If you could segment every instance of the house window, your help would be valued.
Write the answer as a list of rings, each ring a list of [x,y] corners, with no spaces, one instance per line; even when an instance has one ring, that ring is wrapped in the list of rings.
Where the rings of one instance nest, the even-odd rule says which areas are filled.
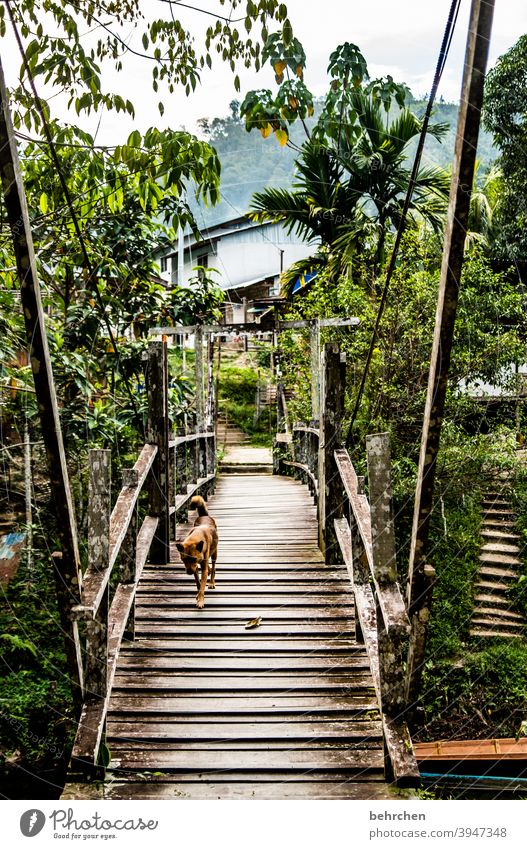
[[[161,273],[163,273],[167,271],[168,267],[168,260],[166,256],[162,256],[160,260],[160,265]]]
[[[201,267],[198,273],[198,277],[200,280],[205,277],[205,273],[204,269],[208,268],[208,254],[202,254],[197,257],[197,266]]]

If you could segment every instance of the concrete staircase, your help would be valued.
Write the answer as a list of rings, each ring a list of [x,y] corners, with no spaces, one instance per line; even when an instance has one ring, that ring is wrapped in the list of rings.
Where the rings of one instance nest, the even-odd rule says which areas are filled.
[[[218,421],[217,441],[218,447],[223,448],[225,453],[219,467],[221,474],[252,475],[257,474],[261,475],[272,474],[272,457],[270,449],[251,446],[249,437],[240,429],[228,424],[224,418]]]
[[[501,492],[488,493],[483,503],[482,542],[480,553],[480,567],[475,587],[475,604],[470,625],[470,635],[477,638],[494,637],[511,638],[523,635],[527,624],[522,616],[513,610],[507,590],[520,578],[522,564],[520,538],[515,529],[515,518],[509,499]]]

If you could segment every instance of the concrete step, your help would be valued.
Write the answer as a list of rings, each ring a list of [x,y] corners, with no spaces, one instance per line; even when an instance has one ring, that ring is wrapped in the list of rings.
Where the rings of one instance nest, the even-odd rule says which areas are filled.
[[[519,547],[514,543],[506,543],[502,541],[490,541],[484,543],[481,547],[481,553],[493,553],[517,556],[519,553]]]
[[[484,521],[489,520],[500,520],[511,521],[515,515],[511,509],[504,508],[502,509],[489,507],[483,509],[483,517]]]
[[[502,592],[478,592],[474,600],[478,605],[485,604],[492,604],[504,609],[508,609],[510,607],[511,603],[510,599],[506,593],[503,585],[498,585]]]
[[[514,532],[514,530],[516,527],[516,522],[511,520],[510,521],[504,520],[484,519],[482,523],[482,530],[497,530],[506,531],[510,530]]]
[[[498,541],[502,541],[509,544],[520,542],[520,536],[516,533],[504,530],[495,530],[497,529],[483,527],[480,534],[486,539]]]
[[[484,551],[480,554],[479,560],[486,565],[490,564],[494,564],[507,567],[519,567],[522,565],[522,561],[517,557],[507,554]]]
[[[490,580],[483,580],[481,579],[476,582],[475,586],[476,592],[486,592],[491,591],[496,598],[500,594],[506,594],[509,588],[509,584],[499,582]],[[507,599],[508,602],[508,596]]]
[[[220,475],[273,475],[273,468],[272,464],[238,464],[220,463]]]
[[[515,622],[505,622],[499,617],[488,615],[473,617],[471,623],[471,627],[482,627],[491,628],[499,631],[502,624],[505,630],[511,632],[516,632],[520,635],[525,629],[525,623],[522,621],[521,623]]]
[[[513,570],[490,565],[481,565],[479,572],[480,576],[487,576],[497,580],[506,582],[510,584],[518,578],[518,572]]]
[[[506,609],[501,609],[497,610],[495,606],[477,606],[474,611],[472,621],[474,622],[481,618],[489,617],[497,620],[498,621],[518,623],[525,627],[525,620],[521,615],[513,611]]]
[[[502,638],[506,639],[517,638],[522,635],[515,630],[502,629],[498,630],[492,627],[482,627],[478,626],[470,629],[468,634],[472,637],[481,638]]]

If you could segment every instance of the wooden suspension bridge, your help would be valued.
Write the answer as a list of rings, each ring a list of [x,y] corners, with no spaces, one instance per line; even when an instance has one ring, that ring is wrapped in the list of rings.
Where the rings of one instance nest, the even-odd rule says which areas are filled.
[[[343,363],[336,345],[323,346],[319,425],[278,433],[273,457],[276,474],[216,476],[213,391],[211,370],[197,415],[205,414],[205,427],[188,434],[172,435],[168,423],[167,343],[152,342],[145,366],[150,409],[148,439],[133,469],[125,472],[121,492],[110,510],[110,452],[95,449],[90,456],[89,564],[73,617],[86,628],[87,645],[82,672],[84,701],[64,796],[126,798],[393,798],[393,788],[416,785],[419,775],[406,723],[402,653],[410,622],[394,575],[395,553],[392,522],[389,514],[390,484],[386,434],[370,438],[368,445],[370,507],[339,435],[340,410],[343,403]],[[204,611],[194,607],[195,588],[182,566],[173,541],[186,535],[189,501],[196,492],[205,495],[219,527],[220,542],[216,591],[208,591]],[[148,491],[148,507],[141,525],[137,519],[141,490]],[[111,780],[104,781],[103,751],[108,755]],[[119,581],[110,599],[111,574],[116,570]],[[279,386],[280,422],[285,398]],[[205,374],[198,355],[197,370]]]

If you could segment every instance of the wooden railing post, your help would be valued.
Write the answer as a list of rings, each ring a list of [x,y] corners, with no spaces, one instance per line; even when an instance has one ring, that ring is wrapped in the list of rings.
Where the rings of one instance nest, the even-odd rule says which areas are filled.
[[[395,539],[392,502],[389,433],[369,435],[366,439],[371,525],[373,568],[375,577],[380,589],[386,591],[389,585],[397,582]],[[406,631],[394,629],[385,630],[383,615],[378,608],[377,614],[380,678],[383,709],[391,716],[396,716],[402,713],[405,707],[405,682],[404,671]]]
[[[319,453],[318,471],[319,477],[319,544],[327,563],[338,563],[341,555],[334,527],[334,520],[342,515],[342,487],[333,452],[341,445],[341,428],[344,409],[345,374],[345,356],[340,354],[339,346],[334,343],[327,343],[323,346],[321,372],[321,393]]]
[[[311,381],[311,390],[312,418],[317,427],[320,420],[320,323],[319,319],[314,319],[310,326],[310,359]]]
[[[103,449],[92,449],[89,453],[89,493],[88,516],[88,568],[100,573],[108,567],[109,559],[110,514],[111,504],[111,451]],[[108,657],[108,628],[109,592],[106,586],[94,618],[86,621],[86,651],[85,684],[86,701],[106,698]]]
[[[125,585],[133,584],[136,579],[137,528],[138,516],[137,501],[135,504],[130,522],[120,549],[120,582]],[[138,470],[134,468],[123,469],[122,478],[122,486],[135,488],[138,486],[139,478]],[[128,621],[126,631],[128,638],[133,640],[135,636],[135,594]]]
[[[148,398],[148,414],[147,441],[157,445],[158,451],[152,468],[149,513],[159,519],[156,536],[153,541],[150,554],[151,563],[163,564],[169,562],[170,558],[169,546],[170,530],[169,518],[170,514],[169,493],[169,431],[168,398],[167,349],[165,342],[153,342],[148,345],[146,376],[146,382]]]
[[[204,402],[204,383],[203,360],[203,332],[200,327],[196,327],[195,334],[195,398],[196,424],[197,432],[202,432],[204,428],[205,413]]]

